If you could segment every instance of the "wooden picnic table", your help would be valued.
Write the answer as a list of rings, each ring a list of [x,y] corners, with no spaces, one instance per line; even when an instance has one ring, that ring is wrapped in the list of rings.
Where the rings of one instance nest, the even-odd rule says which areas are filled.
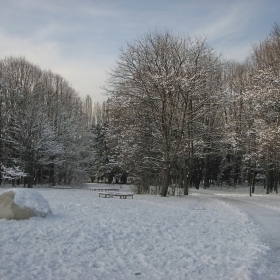
[[[110,198],[111,197],[111,193],[99,192],[99,197]]]
[[[113,198],[114,196],[117,197],[117,196],[121,199],[127,199],[127,197],[131,197],[133,200],[133,193],[125,193],[117,192],[119,193],[105,192],[99,192],[99,197],[109,198]]]
[[[121,198],[119,199],[127,199],[127,197],[131,197],[133,200],[133,193],[124,193],[118,192],[120,193],[111,193],[111,197],[117,196]]]

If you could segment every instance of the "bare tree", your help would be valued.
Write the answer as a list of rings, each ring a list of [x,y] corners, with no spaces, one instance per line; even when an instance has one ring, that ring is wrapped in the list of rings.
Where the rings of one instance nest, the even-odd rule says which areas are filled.
[[[161,195],[166,197],[171,178],[171,174],[182,146],[187,124],[202,116],[205,111],[205,104],[209,97],[206,92],[211,83],[210,75],[215,67],[217,60],[212,51],[207,45],[205,40],[199,39],[182,38],[174,36],[170,32],[148,34],[137,40],[132,45],[128,44],[127,49],[122,51],[116,67],[111,73],[107,90],[110,96],[111,104],[109,108],[111,116],[111,125],[119,124],[124,125],[126,130],[132,131],[137,124],[141,123],[140,127],[146,127],[155,136],[157,148],[161,153],[161,160],[156,162],[162,173],[161,181],[163,185]],[[119,136],[124,138],[125,132],[119,129]],[[215,90],[217,85],[213,83],[211,93]]]

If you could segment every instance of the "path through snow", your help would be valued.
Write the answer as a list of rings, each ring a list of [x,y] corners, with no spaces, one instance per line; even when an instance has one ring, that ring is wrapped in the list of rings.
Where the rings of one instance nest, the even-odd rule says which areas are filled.
[[[267,271],[265,277],[266,280],[280,280],[280,208],[280,199],[279,195],[273,194],[268,195],[264,194],[260,194],[261,188],[257,189],[258,193],[251,196],[241,191],[249,191],[245,188],[238,193],[238,189],[233,193],[205,190],[193,191],[193,194],[208,195],[213,199],[218,199],[236,207],[242,210],[263,229],[262,238],[270,247],[270,252],[267,259],[265,261],[267,267]]]

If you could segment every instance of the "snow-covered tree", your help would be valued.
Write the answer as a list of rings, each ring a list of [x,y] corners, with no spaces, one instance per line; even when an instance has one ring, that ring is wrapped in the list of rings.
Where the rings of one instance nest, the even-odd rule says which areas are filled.
[[[1,175],[3,179],[3,180],[7,180],[12,181],[13,185],[14,184],[16,180],[21,178],[24,177],[28,176],[28,174],[24,173],[19,166],[5,167],[5,166],[1,164]]]
[[[253,130],[254,134],[254,141],[255,149],[251,155],[257,163],[261,165],[264,169],[266,174],[266,180],[267,194],[271,190],[276,189],[276,192],[279,179],[279,135],[280,125],[279,121],[280,113],[280,101],[279,103],[280,94],[280,29],[279,25],[275,24],[269,37],[265,40],[254,46],[251,58],[252,64],[252,68],[249,85],[246,88],[246,92],[245,96],[248,104],[253,104],[252,109],[254,116]]]
[[[83,108],[83,103],[75,91],[64,78],[49,71],[42,71],[39,67],[28,62],[23,58],[15,58],[11,57],[0,60],[0,75],[1,85],[0,89],[1,97],[1,162],[7,169],[17,165],[27,174],[28,186],[31,187],[36,181],[45,182],[52,184],[63,181],[68,183],[83,176],[83,180],[87,178],[88,160],[93,156],[87,152],[87,143],[90,139],[88,135],[90,131]],[[65,176],[67,171],[67,179],[64,180]]]
[[[125,143],[126,134],[134,132],[136,127],[144,128],[151,132],[155,141],[151,141],[157,146],[150,147],[151,150],[158,150],[162,157],[154,162],[161,171],[162,190],[161,195],[166,196],[172,173],[183,144],[184,135],[188,133],[187,125],[202,117],[207,109],[207,104],[212,93],[218,90],[219,83],[212,79],[215,74],[217,62],[217,58],[204,40],[200,39],[180,38],[166,32],[149,34],[137,40],[132,44],[128,44],[126,50],[122,50],[119,60],[108,81],[108,92],[110,96],[110,125],[116,129],[118,125],[117,144],[123,146],[122,150],[128,149]],[[149,158],[143,155],[142,161]],[[194,141],[188,136],[189,141]]]

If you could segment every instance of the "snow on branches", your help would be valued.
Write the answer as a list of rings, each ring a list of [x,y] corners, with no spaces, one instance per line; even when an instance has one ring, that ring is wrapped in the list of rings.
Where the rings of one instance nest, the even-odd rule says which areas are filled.
[[[3,179],[14,180],[19,179],[19,178],[28,176],[28,174],[22,171],[20,167],[19,166],[5,167],[5,166],[1,164],[1,172]]]

